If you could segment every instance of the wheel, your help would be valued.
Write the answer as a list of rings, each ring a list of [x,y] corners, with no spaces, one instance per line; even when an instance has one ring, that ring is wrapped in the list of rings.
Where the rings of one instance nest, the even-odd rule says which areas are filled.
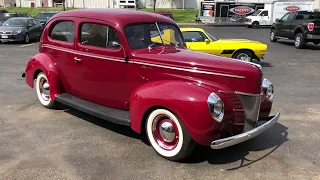
[[[312,42],[316,45],[320,44],[320,42]]]
[[[252,23],[252,27],[254,28],[258,28],[259,26],[259,22],[256,21]]]
[[[295,40],[294,44],[297,49],[300,49],[304,47],[306,43],[305,44],[304,38],[302,33],[299,33],[295,35]]]
[[[46,76],[42,71],[41,73],[39,73],[36,79],[36,92],[39,100],[42,105],[47,108],[52,109],[56,108],[58,106],[58,102],[55,101],[50,98],[50,88],[48,80]]]
[[[253,56],[251,52],[246,50],[241,50],[237,52],[233,55],[234,60],[235,59],[238,59],[243,61],[250,62],[252,61],[252,56]]]
[[[277,41],[276,34],[276,30],[274,29],[272,29],[270,33],[270,41],[272,42],[276,42]]]
[[[154,150],[161,156],[169,160],[178,161],[183,159],[191,154],[195,146],[195,141],[191,138],[183,124],[180,119],[168,110],[164,109],[157,109],[150,113],[146,122],[146,129],[147,137]]]
[[[28,33],[25,35],[24,41],[26,44],[30,43],[30,37]]]

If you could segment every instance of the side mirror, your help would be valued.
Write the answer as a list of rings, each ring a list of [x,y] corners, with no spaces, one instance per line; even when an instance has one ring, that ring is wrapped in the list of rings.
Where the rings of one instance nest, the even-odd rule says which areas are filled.
[[[276,22],[280,22],[280,19],[278,18],[275,19]]]
[[[205,42],[208,43],[211,41],[209,39],[205,39]]]

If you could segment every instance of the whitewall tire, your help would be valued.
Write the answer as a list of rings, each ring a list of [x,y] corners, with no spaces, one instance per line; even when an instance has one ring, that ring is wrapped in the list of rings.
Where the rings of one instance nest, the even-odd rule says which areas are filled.
[[[181,120],[171,112],[165,109],[157,109],[152,111],[147,119],[146,124],[146,130],[148,139],[151,145],[156,152],[163,157],[170,160],[175,161],[181,160],[191,154],[196,144],[190,136],[186,130]]]
[[[50,98],[50,86],[48,80],[46,76],[42,71],[41,73],[39,73],[36,79],[35,84],[35,85],[37,96],[40,102],[44,107],[49,108],[54,108],[56,107],[58,103]]]

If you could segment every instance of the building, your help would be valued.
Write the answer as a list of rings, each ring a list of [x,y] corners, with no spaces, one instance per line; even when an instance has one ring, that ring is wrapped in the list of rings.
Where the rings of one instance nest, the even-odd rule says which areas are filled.
[[[124,6],[136,6],[140,8],[153,8],[154,0],[66,0],[66,7],[83,8],[118,8]],[[204,0],[156,0],[156,8],[178,8],[180,9],[185,8],[199,8],[200,2]],[[62,0],[0,0],[0,1],[15,1],[17,7],[62,7]],[[263,3],[266,2],[270,2],[270,0],[229,0],[236,2],[259,2]],[[319,9],[320,5],[320,0],[315,0],[315,9]],[[311,1],[309,0],[300,0],[303,1]],[[225,1],[223,0],[216,0],[219,1]]]

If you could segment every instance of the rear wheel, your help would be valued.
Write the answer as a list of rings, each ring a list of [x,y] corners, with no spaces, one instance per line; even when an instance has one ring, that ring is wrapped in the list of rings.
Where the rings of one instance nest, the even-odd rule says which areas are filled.
[[[299,33],[295,35],[295,40],[294,44],[297,49],[300,49],[304,47],[306,43],[305,41],[302,33]]]
[[[250,62],[252,61],[252,58],[253,56],[251,52],[246,50],[239,50],[241,51],[237,51],[233,56],[234,59],[238,59],[243,61]]]
[[[320,44],[320,41],[312,42],[315,44],[316,45]]]
[[[146,130],[148,139],[154,150],[161,156],[167,159],[174,161],[178,161],[185,158],[191,154],[196,144],[193,140],[188,133],[181,120],[171,112],[165,109],[157,109],[152,111],[147,119],[146,124]]]
[[[47,108],[52,109],[56,108],[58,106],[58,102],[55,101],[50,98],[50,88],[48,80],[46,76],[42,71],[41,73],[39,73],[36,79],[36,92],[39,100],[42,105]]]
[[[274,29],[272,29],[270,33],[270,41],[272,42],[276,42],[277,41],[276,34],[276,30]]]

